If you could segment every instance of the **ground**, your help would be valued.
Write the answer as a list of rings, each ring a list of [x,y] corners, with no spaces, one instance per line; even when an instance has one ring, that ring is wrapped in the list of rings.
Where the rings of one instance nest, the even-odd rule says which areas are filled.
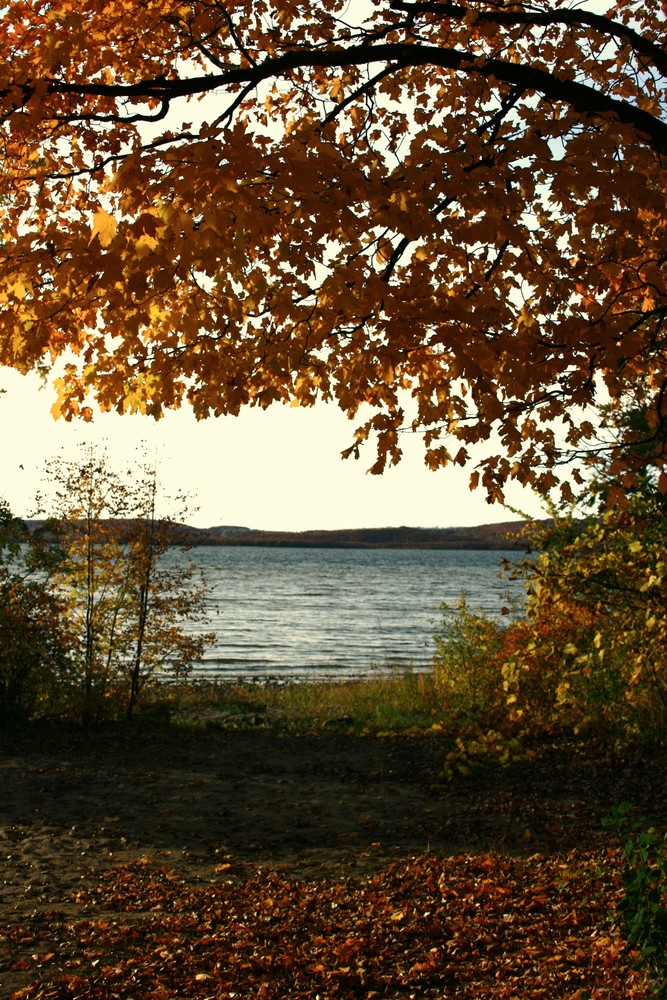
[[[92,892],[104,870],[135,861],[175,871],[184,885],[204,885],[223,870],[226,877],[245,881],[262,869],[278,870],[290,879],[340,880],[366,876],[407,858],[488,851],[522,856],[602,849],[612,838],[599,822],[615,803],[631,801],[641,815],[666,826],[665,765],[662,753],[604,752],[594,746],[544,741],[534,760],[487,768],[446,782],[440,774],[449,744],[443,736],[357,737],[329,729],[310,735],[281,735],[250,726],[246,729],[184,733],[32,732],[0,740],[0,978],[3,1000],[35,979],[35,969],[21,959],[28,950],[8,932],[56,910],[60,919],[96,913]]]

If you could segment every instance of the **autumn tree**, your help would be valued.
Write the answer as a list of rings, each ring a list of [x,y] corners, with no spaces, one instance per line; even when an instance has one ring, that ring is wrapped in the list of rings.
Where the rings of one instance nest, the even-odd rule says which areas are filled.
[[[47,465],[47,477],[55,483],[52,512],[40,543],[35,544],[32,555],[36,570],[48,578],[48,584],[65,602],[74,640],[77,684],[79,688],[81,713],[87,721],[99,714],[112,681],[117,644],[119,619],[124,605],[124,594],[129,582],[129,568],[113,520],[127,511],[127,494],[119,477],[91,449],[82,462],[54,459]]]
[[[427,465],[465,464],[475,443],[492,440],[490,452],[473,475],[496,500],[510,477],[546,490],[554,486],[563,450],[580,448],[595,431],[586,409],[604,392],[613,402],[641,383],[654,423],[665,420],[666,249],[665,170],[667,152],[665,6],[657,0],[622,0],[601,4],[462,2],[431,0],[324,1],[313,6],[293,0],[188,1],[164,0],[12,0],[4,16],[6,59],[0,69],[0,114],[4,164],[0,176],[0,361],[24,371],[63,358],[54,413],[88,418],[91,395],[104,408],[160,414],[187,401],[199,418],[282,401],[305,406],[332,399],[358,424],[348,454],[356,455],[369,437],[378,445],[374,473],[401,459],[401,430],[422,433]],[[652,458],[663,469],[664,452]]]
[[[167,670],[172,677],[187,677],[195,663],[201,660],[205,647],[215,642],[215,633],[203,631],[202,625],[208,620],[206,609],[206,584],[193,562],[186,563],[182,557],[187,547],[179,543],[180,526],[173,507],[168,517],[159,517],[157,507],[158,481],[155,467],[144,467],[138,493],[140,502],[135,517],[125,530],[125,558],[130,571],[126,595],[125,630],[126,657],[121,667],[127,701],[127,716],[132,716],[145,685],[157,682],[161,671]],[[184,518],[186,498],[180,496],[180,516]],[[170,557],[174,552],[178,554],[175,559]]]
[[[125,475],[112,467],[104,454],[91,450],[82,461],[54,461],[47,466],[51,495],[46,502],[53,512],[46,525],[42,544],[33,546],[34,565],[48,574],[48,591],[64,601],[73,643],[73,656],[81,715],[90,721],[123,704],[128,715],[132,715],[143,687],[163,669],[174,675],[186,675],[214,637],[200,630],[194,634],[184,627],[184,622],[204,620],[204,587],[193,564],[163,565],[179,525],[171,518],[158,519],[156,510],[157,476],[154,468],[137,463]]]

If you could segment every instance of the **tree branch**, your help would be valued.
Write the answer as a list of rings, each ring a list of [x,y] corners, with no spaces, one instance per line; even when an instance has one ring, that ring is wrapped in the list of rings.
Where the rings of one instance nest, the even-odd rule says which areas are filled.
[[[632,104],[609,96],[584,83],[561,78],[546,70],[497,58],[484,59],[461,49],[410,43],[367,44],[319,51],[295,50],[248,67],[234,66],[218,74],[174,79],[156,78],[125,85],[74,83],[52,79],[47,82],[47,92],[54,95],[93,96],[169,102],[178,98],[210,92],[222,87],[255,86],[268,79],[289,75],[301,68],[342,68],[381,62],[393,64],[395,72],[411,67],[430,65],[506,83],[523,91],[534,91],[551,100],[567,104],[580,114],[594,116],[609,115],[635,128],[657,153],[667,154],[667,123]],[[25,83],[22,88],[25,103],[32,95],[34,86]],[[9,91],[2,91],[0,97],[9,95]]]
[[[484,11],[475,12],[476,21],[496,24],[505,26],[524,25],[539,27],[559,24],[571,27],[591,28],[600,33],[628,44],[638,53],[650,59],[662,75],[667,75],[667,50],[652,42],[627,25],[590,11],[571,9],[540,12],[524,12],[508,10]],[[424,0],[424,2],[410,2],[410,0],[390,0],[389,6],[393,9],[407,12],[413,21],[416,14],[436,14],[441,16],[459,19],[470,13],[471,8],[456,4]]]

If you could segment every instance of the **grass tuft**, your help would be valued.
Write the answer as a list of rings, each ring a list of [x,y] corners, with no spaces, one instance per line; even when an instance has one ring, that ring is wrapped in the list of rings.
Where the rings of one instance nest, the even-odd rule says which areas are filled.
[[[432,673],[398,670],[364,679],[303,681],[289,683],[269,682],[230,682],[220,681],[203,684],[174,685],[168,692],[169,714],[172,724],[188,728],[230,728],[262,725],[280,729],[310,731],[325,728],[354,733],[390,733],[441,729],[447,721],[447,713]],[[162,687],[159,698],[164,702],[166,692]]]

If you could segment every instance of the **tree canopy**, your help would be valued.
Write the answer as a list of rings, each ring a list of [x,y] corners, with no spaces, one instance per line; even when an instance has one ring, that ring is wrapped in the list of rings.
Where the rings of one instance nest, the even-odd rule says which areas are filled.
[[[153,414],[188,401],[199,418],[282,401],[303,405],[333,399],[357,424],[349,455],[370,438],[378,445],[374,473],[400,458],[402,429],[423,433],[428,466],[467,462],[470,447],[497,434],[490,455],[473,475],[497,499],[508,477],[546,489],[554,485],[562,447],[578,450],[595,431],[585,409],[599,396],[642,398],[657,442],[664,439],[667,327],[665,166],[667,162],[665,3],[648,0],[596,4],[332,0],[229,0],[10,0],[4,19],[6,55],[0,68],[2,166],[0,174],[0,362],[25,371],[65,359],[54,413],[90,417],[90,395],[104,408]],[[658,444],[650,457],[659,464],[666,458]]]

